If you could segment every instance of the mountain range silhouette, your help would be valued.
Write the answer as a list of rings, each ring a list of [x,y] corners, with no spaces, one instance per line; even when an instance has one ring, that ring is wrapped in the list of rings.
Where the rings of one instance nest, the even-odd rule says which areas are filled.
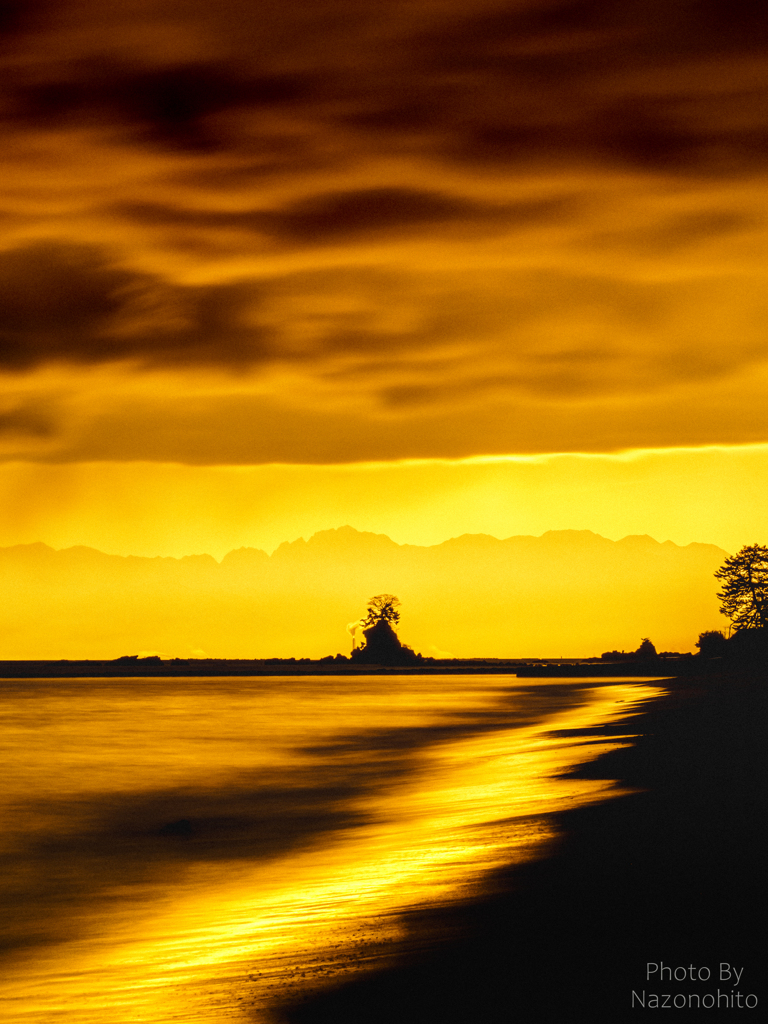
[[[660,543],[647,536],[630,536],[615,542],[588,531],[551,531],[540,537],[518,536],[501,540],[487,535],[463,535],[429,547],[397,544],[386,535],[367,533],[345,526],[282,544],[271,554],[247,547],[229,552],[220,563],[206,553],[178,558],[110,555],[82,545],[57,551],[41,542],[0,549],[0,580],[8,600],[0,627],[0,658],[110,658],[141,652],[170,657],[319,657],[351,650],[346,624],[364,614],[368,599],[376,593],[396,593],[402,602],[401,640],[427,656],[484,657],[584,657],[615,649],[635,650],[642,636],[650,636],[658,650],[691,650],[701,630],[722,628],[713,575],[727,554],[715,545]]]

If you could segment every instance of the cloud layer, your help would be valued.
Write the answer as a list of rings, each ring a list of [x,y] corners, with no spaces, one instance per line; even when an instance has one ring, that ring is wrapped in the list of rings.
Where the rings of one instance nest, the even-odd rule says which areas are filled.
[[[765,174],[768,157],[768,29],[761,6],[750,2],[606,2],[408,0],[241,3],[62,0],[2,6],[0,61],[5,87],[0,112],[4,169],[0,189],[0,370],[7,392],[0,405],[0,451],[10,458],[171,458],[183,461],[331,461],[437,455],[763,440],[766,366]],[[745,394],[759,411],[744,415]]]

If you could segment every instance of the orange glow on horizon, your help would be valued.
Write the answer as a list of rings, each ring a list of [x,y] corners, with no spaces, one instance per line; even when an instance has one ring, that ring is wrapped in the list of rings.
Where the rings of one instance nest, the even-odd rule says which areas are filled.
[[[402,460],[386,463],[340,465],[190,466],[148,463],[100,463],[80,464],[10,463],[0,466],[0,547],[42,541],[57,549],[83,544],[113,554],[176,557],[205,552],[220,560],[227,552],[243,546],[271,551],[284,542],[348,524],[361,531],[386,534],[400,544],[433,545],[466,533],[483,533],[498,537],[541,534],[549,530],[587,529],[616,541],[629,534],[645,534],[682,545],[694,542],[715,544],[730,552],[763,537],[768,490],[768,444],[628,451],[614,454],[572,453],[475,457],[461,460]]]

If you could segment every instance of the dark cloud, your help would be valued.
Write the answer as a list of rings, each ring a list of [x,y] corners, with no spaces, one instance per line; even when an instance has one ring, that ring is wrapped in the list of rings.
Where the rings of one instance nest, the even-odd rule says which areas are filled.
[[[91,250],[75,247],[37,245],[0,254],[0,358],[5,366],[12,369],[24,369],[43,359],[63,356],[97,361],[100,355],[99,348],[107,344],[98,340],[100,329],[119,309],[119,292],[131,281],[128,274],[108,268]]]
[[[24,12],[24,5],[23,0],[3,0],[0,3],[0,33],[4,35],[18,29],[23,20]]]
[[[117,460],[144,460],[202,465],[281,463],[327,464],[406,459],[454,458],[494,454],[539,453],[558,451],[602,452],[641,447],[762,443],[768,430],[768,413],[759,385],[750,391],[740,383],[732,393],[705,395],[709,415],[693,416],[691,406],[676,393],[647,395],[637,402],[573,403],[510,402],[486,393],[480,405],[434,403],[425,416],[423,403],[389,416],[372,416],[363,412],[303,410],[255,396],[170,401],[112,402],[108,410],[80,425],[63,443],[36,456],[50,462]],[[28,449],[19,448],[17,457],[28,457]]]
[[[667,59],[703,54],[753,51],[768,41],[768,29],[759,0],[739,0],[733,4],[720,0],[533,0],[519,4],[476,3],[457,7],[453,17],[439,20],[425,32],[414,36],[414,46],[437,66],[514,73],[517,60],[523,70],[559,72],[561,78],[577,73],[603,74],[608,70],[642,66],[662,66]]]
[[[56,5],[45,0],[0,0],[0,45],[26,31],[31,31],[42,26]]]
[[[768,43],[768,23],[765,17],[765,6],[758,0],[701,0],[697,3],[684,5],[691,23],[683,25],[680,18],[680,40],[683,45],[698,45],[710,50],[721,51],[724,46],[734,46],[748,51]],[[685,32],[693,28],[689,35]]]
[[[763,174],[768,160],[768,20],[760,3],[680,0],[308,0],[304,3],[189,0],[58,0],[54,3],[0,5],[1,142],[4,161],[0,213],[7,236],[0,258],[0,368],[9,376],[60,363],[67,432],[107,414],[106,378],[138,393],[141,372],[195,368],[222,370],[212,389],[259,387],[310,418],[275,451],[295,457],[317,411],[365,409],[371,421],[436,417],[459,405],[480,419],[486,400],[510,411],[519,403],[585,403],[675,393],[701,418],[716,407],[715,391],[739,373],[760,372],[765,355]],[[209,444],[194,425],[199,395],[179,373],[163,378],[185,409],[180,421],[206,459],[229,450],[214,427]],[[49,426],[35,398],[1,408],[3,434],[46,438]],[[345,421],[330,441],[314,440],[318,459],[344,449]],[[72,370],[122,363],[115,377]],[[513,449],[527,427],[518,420],[503,442]],[[467,452],[445,421],[446,450]],[[712,382],[706,399],[689,397],[701,381]]]
[[[43,440],[54,437],[58,432],[58,424],[49,403],[45,406],[41,403],[23,401],[8,409],[0,410],[0,437],[25,438],[30,438],[34,440]]]
[[[57,74],[46,75],[42,81],[20,81],[10,90],[12,115],[16,120],[49,128],[63,128],[81,125],[107,125],[113,130],[131,133],[139,143],[192,150],[237,145],[215,122],[215,116],[222,111],[241,108],[256,110],[288,104],[308,94],[312,88],[311,79],[301,75],[262,75],[246,67],[236,68],[205,62],[171,65],[148,69],[91,60],[78,63],[64,63]]]
[[[574,201],[568,198],[536,199],[514,203],[483,203],[441,191],[400,188],[372,188],[321,192],[274,210],[235,211],[195,210],[153,203],[125,203],[113,206],[111,212],[131,222],[155,226],[216,230],[223,229],[255,234],[282,244],[307,246],[341,243],[383,233],[401,235],[411,229],[434,228],[455,224],[490,234],[566,215],[572,211]]]
[[[216,365],[230,366],[260,362],[270,353],[264,330],[243,324],[243,314],[259,299],[256,287],[247,283],[182,289],[156,277],[115,267],[96,247],[39,244],[0,254],[0,367],[16,372],[51,362],[94,364],[126,360],[145,366]]]
[[[724,241],[740,232],[761,227],[762,223],[758,217],[724,209],[714,208],[666,218],[660,223],[640,228],[597,233],[592,236],[592,241],[608,248],[622,248],[657,256],[680,250],[702,243]]]
[[[487,0],[424,3],[413,11],[399,3],[347,3],[342,0],[316,0],[298,5],[223,3],[216,4],[116,5],[110,11],[65,2],[45,32],[39,25],[45,6],[34,9],[39,32],[27,31],[28,59],[11,63],[4,71],[8,118],[47,128],[98,123],[147,145],[186,150],[249,152],[284,134],[294,140],[293,169],[299,171],[334,143],[339,161],[386,144],[398,151],[430,153],[443,160],[510,162],[535,159],[559,162],[584,158],[664,171],[729,173],[764,164],[768,155],[768,73],[741,80],[745,60],[768,62],[768,22],[761,4],[747,0],[727,4],[717,0],[584,0],[506,4]],[[749,113],[729,120],[718,115],[717,99],[747,96]],[[173,34],[163,57],[163,41],[174,18],[196,56],[180,59]],[[8,25],[25,18],[18,4],[5,4]],[[116,49],[115,34],[130,29],[130,41]],[[79,27],[79,34],[58,29],[59,23]]]
[[[488,214],[488,207],[460,198],[432,192],[398,188],[378,188],[358,191],[341,191],[312,197],[275,216],[273,222],[277,233],[302,242],[311,243],[316,241],[352,237],[366,233],[477,218]]]
[[[333,85],[349,106],[340,114],[343,125],[390,136],[395,147],[420,135],[423,148],[446,159],[508,163],[524,160],[569,162],[587,157],[599,162],[666,171],[738,171],[766,161],[768,129],[765,110],[768,75],[739,84],[739,70],[745,59],[762,58],[768,70],[768,25],[758,6],[744,2],[735,8],[718,3],[598,2],[505,4],[481,3],[441,8],[430,24],[400,35],[396,45],[380,45],[372,55],[369,74],[362,71],[352,90],[343,78]],[[717,97],[730,98],[748,94],[751,112],[730,122],[718,116]],[[716,59],[717,69],[706,69]]]
[[[606,275],[524,270],[487,273],[345,266],[200,286],[172,284],[161,277],[120,268],[94,247],[38,245],[0,254],[0,367],[15,373],[51,363],[94,365],[123,361],[140,370],[201,367],[237,371],[284,366],[302,374],[307,386],[319,383],[341,396],[352,391],[376,408],[441,404],[493,391],[566,399],[641,392],[730,374],[765,358],[767,345],[759,327],[768,311],[759,280],[726,277],[673,283],[624,281]],[[685,227],[694,234],[729,225],[688,217]],[[730,334],[727,348],[722,344],[724,326]]]

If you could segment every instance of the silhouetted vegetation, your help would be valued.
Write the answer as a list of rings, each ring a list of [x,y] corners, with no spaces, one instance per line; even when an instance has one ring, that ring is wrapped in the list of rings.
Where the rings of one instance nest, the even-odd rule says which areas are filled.
[[[701,659],[716,659],[717,663],[749,665],[768,660],[768,547],[756,544],[742,547],[736,555],[728,557],[714,575],[723,585],[717,595],[720,601],[720,612],[731,620],[733,633],[728,640],[721,631],[709,630],[701,633],[696,644]]]
[[[352,652],[350,661],[365,664],[390,665],[419,664],[423,659],[409,647],[402,644],[393,627],[400,621],[400,600],[390,593],[373,596],[369,601],[365,618],[360,621],[366,641]]]
[[[733,634],[729,639],[720,630],[707,630],[700,633],[695,645],[699,655],[694,663],[676,665],[677,675],[700,670],[701,661],[713,661],[712,668],[745,667],[768,661],[768,547],[755,544],[742,548],[736,555],[727,557],[724,563],[713,575],[722,583],[722,588],[717,594],[721,604],[720,612],[731,619]],[[658,652],[649,638],[643,638],[637,650],[632,652],[614,650],[602,653],[601,660],[611,662],[636,662],[671,658],[682,659],[687,656],[671,652]]]
[[[395,595],[387,594],[382,594],[372,597],[369,601],[365,618],[360,622],[363,627],[373,626],[382,621],[392,624],[397,624],[400,619],[400,601]]]
[[[635,653],[639,657],[657,657],[657,651],[655,646],[648,637],[642,639],[639,647]]]
[[[727,655],[734,661],[746,664],[755,664],[768,661],[768,629],[759,628],[747,628],[735,632],[727,642],[726,649]]]
[[[654,645],[648,637],[642,639],[637,650],[628,652],[615,650],[602,653],[600,657],[602,660],[611,661],[632,661],[659,657],[658,653]],[[664,652],[664,655],[676,657],[681,656],[676,652]]]
[[[727,645],[727,641],[725,636],[721,631],[709,630],[701,633],[696,643],[696,646],[703,657],[722,657],[726,653]]]
[[[721,604],[721,614],[729,617],[736,631],[754,628],[765,629],[768,625],[768,547],[756,544],[743,547],[736,555],[726,558],[722,567],[715,572],[715,577],[723,582],[723,588],[717,594]]]

